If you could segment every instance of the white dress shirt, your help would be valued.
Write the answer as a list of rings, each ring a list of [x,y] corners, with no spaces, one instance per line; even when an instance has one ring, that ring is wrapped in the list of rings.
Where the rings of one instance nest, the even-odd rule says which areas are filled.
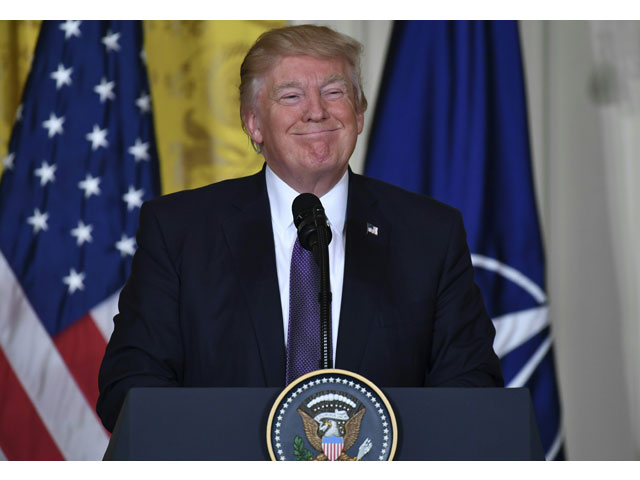
[[[282,309],[285,341],[286,346],[289,319],[290,269],[293,247],[298,234],[293,222],[292,207],[293,201],[299,194],[281,179],[267,166],[266,171],[266,183],[271,213],[272,225],[274,236],[276,264]],[[340,181],[320,199],[331,227],[332,239],[329,245],[330,284],[332,293],[331,318],[333,365],[335,365],[338,329],[343,284],[345,249],[345,223],[348,192],[348,172],[346,172]],[[320,333],[317,340],[320,342]]]

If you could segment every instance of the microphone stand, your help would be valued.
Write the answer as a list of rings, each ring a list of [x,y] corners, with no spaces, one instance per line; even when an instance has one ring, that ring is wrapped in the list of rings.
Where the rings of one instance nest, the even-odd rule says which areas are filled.
[[[320,200],[314,195],[310,193],[301,193],[294,201],[292,205],[292,212],[294,219],[294,223],[298,231],[298,238],[303,248],[312,251],[314,259],[318,265],[320,273],[320,287],[318,295],[320,310],[320,340],[321,344],[319,369],[327,369],[332,368],[332,360],[331,349],[332,343],[330,331],[332,326],[330,322],[332,294],[330,288],[330,278],[328,246],[331,240],[331,231]]]
[[[328,227],[325,220],[323,225],[322,219],[316,219],[318,242],[316,245],[318,252],[317,258],[319,263],[320,275],[320,288],[319,292],[320,314],[321,353],[320,362],[320,369],[327,369],[332,368],[331,343],[330,332],[330,319],[332,295],[330,288],[329,258],[328,249],[329,242],[327,232]]]

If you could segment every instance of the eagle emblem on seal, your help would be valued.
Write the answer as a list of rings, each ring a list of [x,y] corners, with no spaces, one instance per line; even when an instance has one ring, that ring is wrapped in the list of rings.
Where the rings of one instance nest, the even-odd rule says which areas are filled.
[[[337,461],[360,460],[372,449],[372,441],[368,438],[361,443],[356,456],[351,457],[346,453],[358,440],[362,420],[366,412],[366,408],[355,398],[345,392],[331,391],[325,391],[308,397],[296,411],[301,418],[306,438],[309,443],[318,453],[315,458],[302,446],[300,436],[294,442],[294,448],[301,452],[298,458],[322,461]]]

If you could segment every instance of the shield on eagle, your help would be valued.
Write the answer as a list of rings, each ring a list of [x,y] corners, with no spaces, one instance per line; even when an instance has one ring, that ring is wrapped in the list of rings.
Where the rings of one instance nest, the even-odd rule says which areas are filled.
[[[343,449],[343,437],[324,437],[322,440],[322,447],[324,453],[330,461],[335,461],[340,455]]]

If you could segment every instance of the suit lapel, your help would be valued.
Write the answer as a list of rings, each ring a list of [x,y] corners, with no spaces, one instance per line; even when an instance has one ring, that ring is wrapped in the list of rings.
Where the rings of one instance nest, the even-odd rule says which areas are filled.
[[[235,197],[234,204],[239,212],[224,223],[223,227],[230,251],[237,269],[240,285],[244,292],[262,361],[262,365],[267,386],[283,386],[285,379],[285,350],[283,324],[276,267],[274,242],[269,204],[266,187],[264,170],[248,179],[247,186]]]
[[[363,178],[350,172],[346,227],[346,242],[344,278],[336,360],[336,367],[356,372],[360,371],[369,335],[374,319],[378,314],[381,302],[386,292],[382,291],[389,258],[389,246],[390,225],[384,218],[377,207],[377,199],[363,183]]]

